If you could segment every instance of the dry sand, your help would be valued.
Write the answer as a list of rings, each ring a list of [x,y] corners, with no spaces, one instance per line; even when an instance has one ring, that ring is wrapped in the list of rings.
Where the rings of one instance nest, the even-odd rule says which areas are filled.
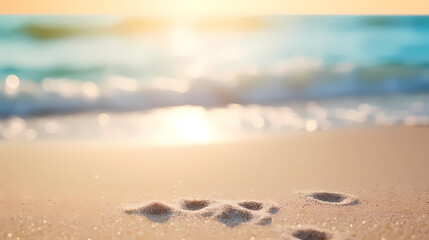
[[[298,134],[282,137],[263,137],[256,139],[227,143],[196,146],[166,147],[145,147],[130,143],[68,142],[0,143],[0,239],[307,239],[429,239],[429,128],[409,127],[385,128],[344,130]]]

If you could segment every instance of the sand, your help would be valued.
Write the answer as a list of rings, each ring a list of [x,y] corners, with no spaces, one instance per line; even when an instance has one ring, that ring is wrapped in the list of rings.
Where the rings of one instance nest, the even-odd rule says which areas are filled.
[[[223,143],[194,146],[166,146],[152,147],[120,142],[84,142],[69,141],[57,142],[0,142],[0,239],[306,239],[429,239],[429,147],[429,128],[417,127],[390,127],[385,128],[351,129],[266,137]]]

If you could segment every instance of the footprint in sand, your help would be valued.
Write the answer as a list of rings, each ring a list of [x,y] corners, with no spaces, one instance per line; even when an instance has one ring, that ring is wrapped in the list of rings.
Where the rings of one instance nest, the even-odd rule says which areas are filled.
[[[261,202],[251,201],[242,201],[244,202],[239,202],[238,205],[247,209],[255,211],[260,210],[263,208],[263,204]]]
[[[216,207],[215,209],[216,204],[211,201],[207,199],[194,199],[190,200],[186,199],[182,201],[180,205],[181,209],[184,213],[185,213],[202,216],[203,217],[210,217],[214,215],[215,213]]]
[[[325,240],[332,239],[332,234],[329,233],[324,231],[310,228],[307,228],[303,229],[299,229],[292,232],[292,236],[297,239],[304,240]]]
[[[199,210],[206,208],[210,203],[210,201],[205,199],[195,199],[191,200],[183,200],[181,205],[184,210],[196,211]]]
[[[268,225],[273,221],[271,216],[279,211],[279,206],[269,202],[247,201],[218,201],[206,199],[185,199],[176,205],[157,202],[132,206],[124,208],[124,212],[128,214],[136,214],[145,216],[151,221],[162,223],[168,221],[170,217],[178,215],[183,216],[199,216],[213,219],[229,227],[234,227],[248,222],[260,225]]]
[[[277,206],[271,206],[268,210],[269,213],[271,214],[275,214],[279,211],[279,207]]]
[[[230,227],[233,227],[249,221],[254,217],[254,214],[253,214],[248,210],[238,208],[231,205],[226,205],[216,217],[217,220]]]
[[[355,205],[359,203],[359,200],[353,196],[342,193],[319,191],[321,192],[316,192],[304,193],[306,196],[308,198],[319,203],[327,204],[332,205]]]
[[[297,228],[289,227],[280,227],[279,231],[281,231],[281,239],[288,240],[343,240],[350,239],[348,236],[343,233],[337,232],[333,233],[327,230],[320,229],[316,227],[312,226],[302,226]]]
[[[272,217],[270,216],[268,217],[264,217],[257,222],[256,224],[261,225],[267,225],[271,224],[272,220]]]
[[[159,202],[152,202],[152,203],[140,205],[124,209],[125,213],[130,214],[134,214],[143,215],[153,222],[162,223],[168,221],[172,215],[176,213],[176,210],[172,207],[171,207],[166,204]]]

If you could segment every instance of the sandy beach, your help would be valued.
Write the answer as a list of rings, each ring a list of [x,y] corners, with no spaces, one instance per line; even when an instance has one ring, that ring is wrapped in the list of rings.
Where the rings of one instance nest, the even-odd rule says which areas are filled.
[[[0,240],[49,239],[71,240],[142,239],[203,240],[208,239],[267,240],[374,240],[429,239],[429,58],[429,16],[353,15],[234,15],[202,14],[161,16],[152,15],[1,15],[0,21]],[[185,4],[193,8],[205,3]],[[169,5],[168,9],[179,10]]]
[[[0,239],[381,239],[429,239],[429,174],[428,147],[429,129],[424,127],[381,127],[376,128],[336,130],[308,133],[297,133],[286,136],[268,136],[230,142],[200,145],[151,147],[119,142],[78,142],[68,141],[4,142],[0,144]]]

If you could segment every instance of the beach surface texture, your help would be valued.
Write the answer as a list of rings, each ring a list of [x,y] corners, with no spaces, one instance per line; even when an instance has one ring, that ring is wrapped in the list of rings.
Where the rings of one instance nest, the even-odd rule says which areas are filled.
[[[0,142],[0,239],[245,239],[343,240],[362,239],[380,240],[401,239],[429,239],[429,147],[429,127],[380,127],[374,128],[335,130],[320,132],[291,134],[287,136],[269,136],[253,139],[201,145],[175,146],[141,146],[108,142],[41,141],[37,142]]]

